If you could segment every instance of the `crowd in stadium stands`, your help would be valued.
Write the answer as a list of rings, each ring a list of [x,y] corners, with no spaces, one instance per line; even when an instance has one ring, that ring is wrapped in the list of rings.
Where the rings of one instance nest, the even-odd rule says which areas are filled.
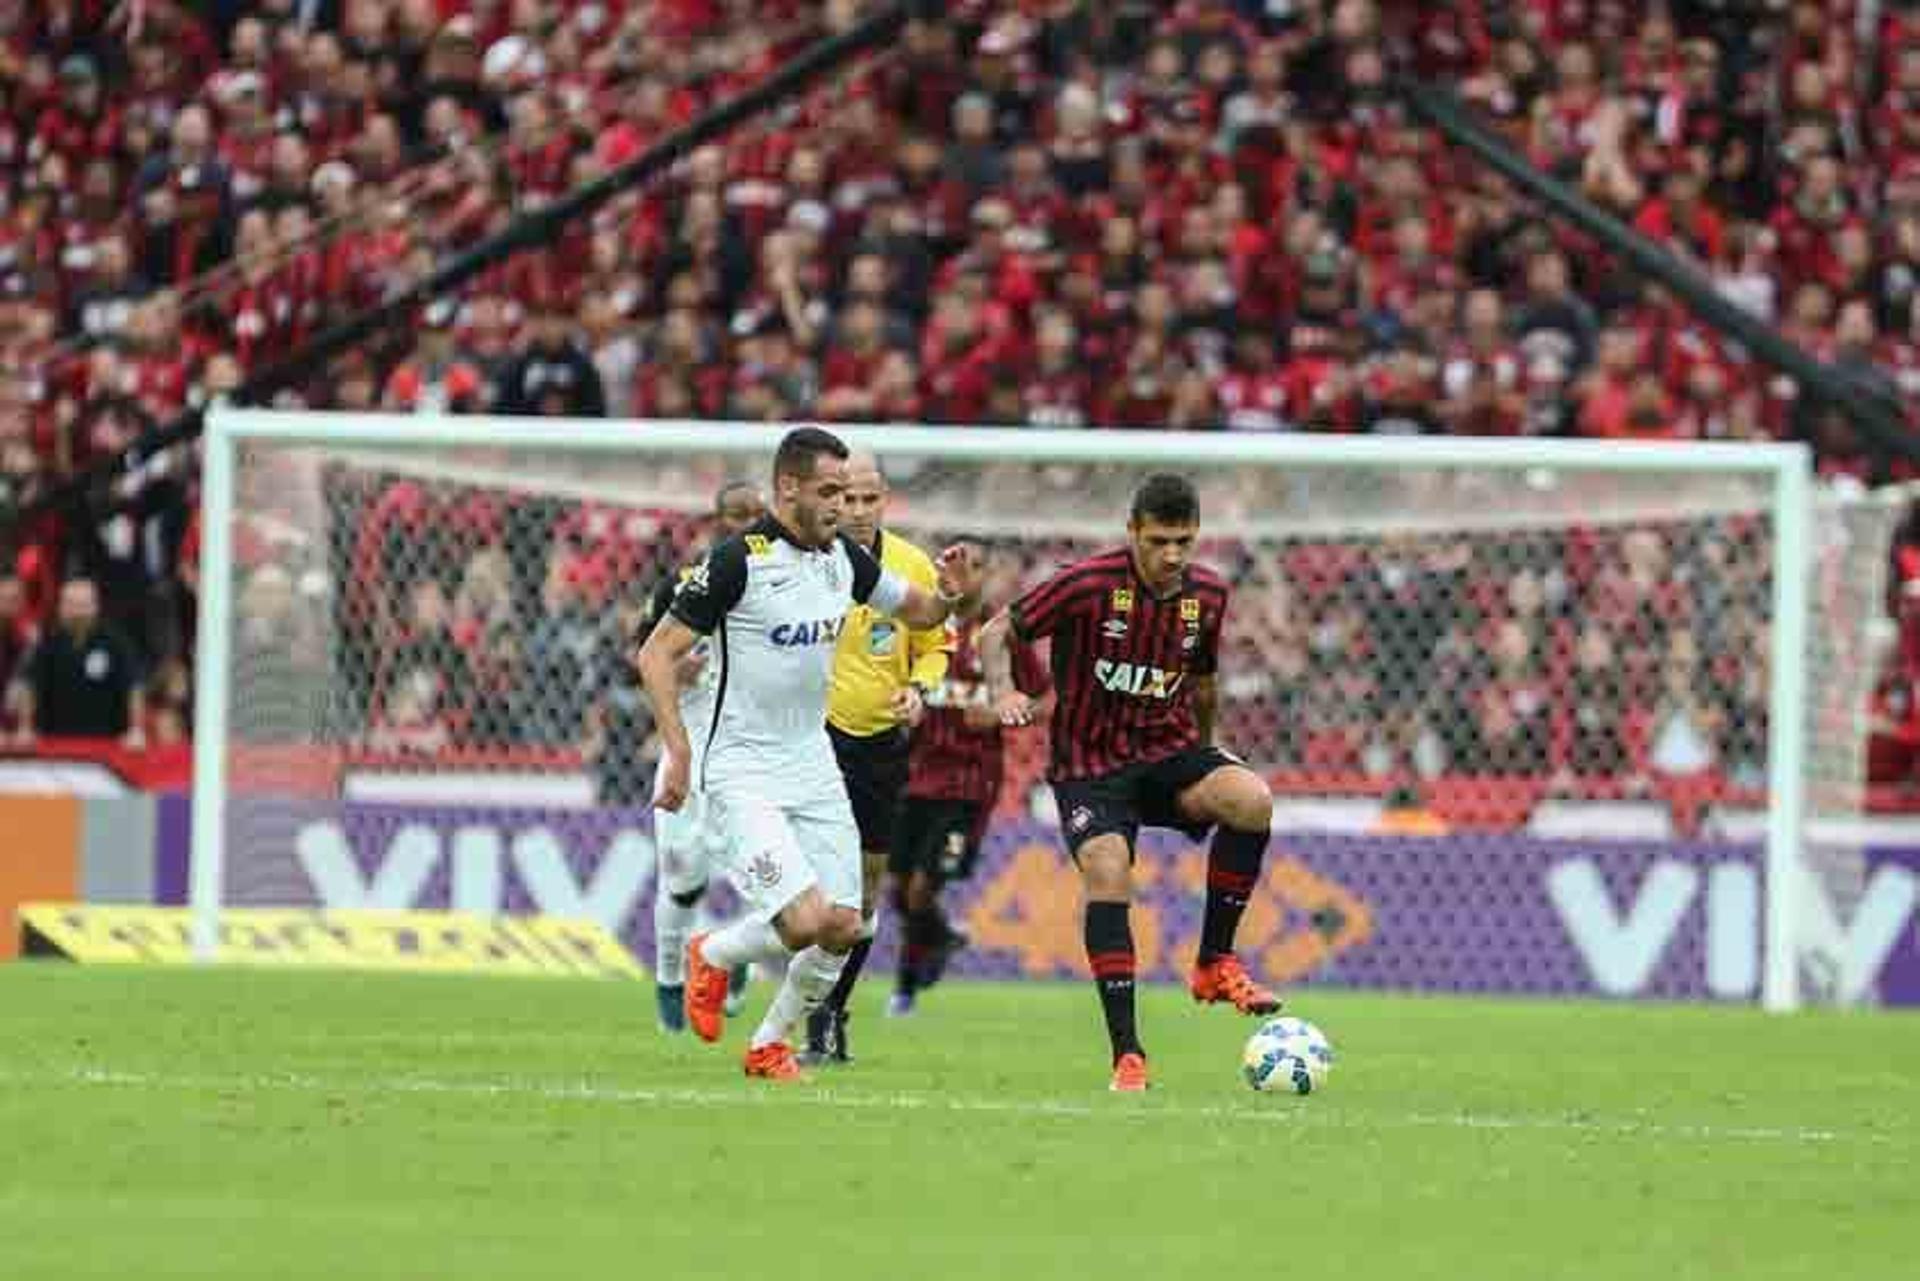
[[[658,417],[1749,440],[1810,438],[1828,476],[1884,480],[1912,475],[1686,313],[1405,116],[1386,86],[1403,69],[1449,83],[1532,159],[1688,260],[1803,346],[1913,399],[1920,390],[1920,3],[1915,0],[954,0],[944,22],[911,24],[894,47],[595,215],[552,246],[492,270],[281,399],[310,407]],[[845,29],[873,7],[854,0],[291,0],[196,6],[166,0],[0,0],[0,504],[13,508],[466,249],[514,217],[625,161],[826,31]],[[1656,531],[1569,589],[1538,566],[1449,590],[1487,600],[1477,659],[1449,687],[1473,741],[1450,744],[1451,758],[1509,772],[1600,760],[1658,751],[1748,761],[1759,716],[1753,663],[1689,685],[1725,691],[1676,737],[1627,714],[1690,682],[1653,673],[1637,695],[1620,687],[1624,650],[1677,673],[1733,652],[1685,627],[1631,636],[1583,603],[1606,582],[1657,613],[1665,597],[1717,592],[1711,545],[1671,548]],[[192,627],[193,460],[177,451],[98,493],[90,514],[40,513],[17,537],[3,678],[56,622],[60,582],[75,574],[97,583],[102,617],[148,671],[146,719],[178,728]],[[1376,725],[1396,723],[1407,695],[1365,653],[1339,664],[1340,627],[1410,590],[1398,581],[1333,591],[1313,619],[1243,635],[1263,683],[1305,671],[1297,751],[1367,756],[1356,706]],[[532,635],[444,645],[421,638],[473,627],[469,589],[605,605],[587,571],[511,564],[409,584],[410,654],[458,653],[463,700],[521,660],[584,663],[595,645],[555,606]],[[1920,638],[1900,643],[1880,711],[1898,727],[1882,747],[1920,743]],[[1421,665],[1465,662],[1450,624],[1412,626]],[[1542,709],[1542,685],[1594,691],[1577,706]],[[1412,582],[1467,572],[1430,548]],[[1920,583],[1920,557],[1900,557],[1901,579]],[[1714,626],[1758,628],[1749,611]]]

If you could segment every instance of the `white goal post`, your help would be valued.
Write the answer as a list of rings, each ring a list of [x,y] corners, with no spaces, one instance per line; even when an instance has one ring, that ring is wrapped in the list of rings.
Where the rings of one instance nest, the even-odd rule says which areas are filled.
[[[1578,595],[1550,557],[1570,554],[1567,530],[1641,525],[1737,529],[1691,539],[1720,561],[1751,554],[1753,562],[1726,580],[1764,585],[1765,668],[1764,768],[1751,779],[1765,794],[1761,968],[1756,999],[1772,1011],[1801,1003],[1809,782],[1822,767],[1809,753],[1830,752],[1857,785],[1846,752],[1864,753],[1870,603],[1859,620],[1824,618],[1825,648],[1850,655],[1845,708],[1809,716],[1816,561],[1833,518],[1815,488],[1809,451],[1800,444],[1642,443],[1554,440],[851,426],[834,429],[920,482],[896,485],[916,537],[976,532],[1019,544],[1031,567],[1084,540],[1117,541],[1126,519],[1120,496],[1142,472],[1164,468],[1216,479],[1226,500],[1206,504],[1202,538],[1241,540],[1267,589],[1284,596],[1284,558],[1314,540],[1447,539],[1444,557],[1510,557],[1513,531],[1541,533],[1524,551],[1532,576]],[[784,426],[702,422],[649,422],[295,413],[217,407],[208,414],[204,450],[190,894],[197,956],[218,954],[222,904],[262,899],[237,893],[255,831],[236,816],[261,798],[239,746],[270,739],[276,752],[364,740],[377,649],[343,633],[351,576],[410,554],[405,536],[330,528],[347,501],[361,521],[374,492],[403,481],[488,494],[495,521],[535,496],[561,519],[575,505],[622,503],[699,513],[717,473],[762,478]],[[308,623],[320,692],[289,693],[283,664],[256,670],[245,653],[249,579],[284,554],[287,580],[311,577],[334,600]],[[1842,577],[1870,602],[1879,592],[1892,515],[1850,544]],[[1465,753],[1439,712],[1405,731],[1406,760]],[[1376,636],[1368,706],[1404,707],[1392,677]],[[306,709],[354,685],[356,729]],[[1353,632],[1359,607],[1329,605],[1305,623],[1311,649],[1337,613]],[[440,768],[444,736],[431,749],[409,748],[420,769]],[[1615,629],[1622,670],[1637,662],[1628,631]],[[1534,689],[1560,693],[1569,667],[1536,678]],[[1477,617],[1458,637],[1490,634],[1498,619]],[[1563,607],[1557,627],[1577,638],[1584,623]],[[1857,802],[1857,788],[1832,792],[1836,813]],[[523,583],[517,607],[537,608],[537,588]],[[1813,679],[1834,682],[1823,657]],[[1399,749],[1378,748],[1367,769]],[[1262,716],[1296,704],[1267,701]],[[1667,562],[1675,581],[1700,585]],[[1425,680],[1425,659],[1405,680]],[[1366,563],[1371,549],[1340,563]]]

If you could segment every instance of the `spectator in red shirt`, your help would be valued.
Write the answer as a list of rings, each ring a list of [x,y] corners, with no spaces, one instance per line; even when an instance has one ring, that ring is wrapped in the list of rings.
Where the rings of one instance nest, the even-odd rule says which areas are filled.
[[[1705,188],[1702,177],[1690,161],[1676,165],[1667,172],[1660,195],[1646,203],[1635,218],[1636,229],[1706,267],[1723,263],[1727,253],[1725,226],[1720,214],[1703,200]]]
[[[1219,380],[1217,391],[1226,427],[1239,430],[1284,430],[1293,427],[1288,376],[1277,362],[1273,337],[1255,326],[1240,329],[1234,339],[1232,363]]]

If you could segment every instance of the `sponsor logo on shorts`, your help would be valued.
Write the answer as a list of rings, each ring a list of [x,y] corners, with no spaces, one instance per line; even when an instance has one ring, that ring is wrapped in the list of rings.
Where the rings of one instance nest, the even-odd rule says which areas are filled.
[[[782,871],[778,858],[772,852],[762,852],[749,863],[748,870],[754,881],[762,888],[768,888],[776,884],[781,879]]]
[[[1079,806],[1072,811],[1069,818],[1069,831],[1076,833],[1084,832],[1091,825],[1093,818],[1091,810],[1085,806]]]

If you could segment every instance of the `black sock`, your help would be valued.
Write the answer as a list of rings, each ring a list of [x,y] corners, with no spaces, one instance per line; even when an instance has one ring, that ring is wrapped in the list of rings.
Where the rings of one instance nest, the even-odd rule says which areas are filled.
[[[937,910],[933,909],[907,910],[904,917],[903,939],[897,981],[897,991],[909,994],[916,992],[921,985],[929,959],[940,938]]]
[[[845,1012],[848,1001],[867,958],[873,947],[873,938],[862,938],[855,942],[847,954],[845,963],[838,980],[821,1007],[839,1014]]]
[[[1135,956],[1128,902],[1092,901],[1087,904],[1084,927],[1085,948],[1100,997],[1115,1060],[1125,1053],[1143,1053],[1135,1026]]]
[[[1260,877],[1262,861],[1269,839],[1267,830],[1252,834],[1220,826],[1213,836],[1209,852],[1206,901],[1198,960],[1203,963],[1219,955],[1232,952],[1237,928],[1249,898]]]

